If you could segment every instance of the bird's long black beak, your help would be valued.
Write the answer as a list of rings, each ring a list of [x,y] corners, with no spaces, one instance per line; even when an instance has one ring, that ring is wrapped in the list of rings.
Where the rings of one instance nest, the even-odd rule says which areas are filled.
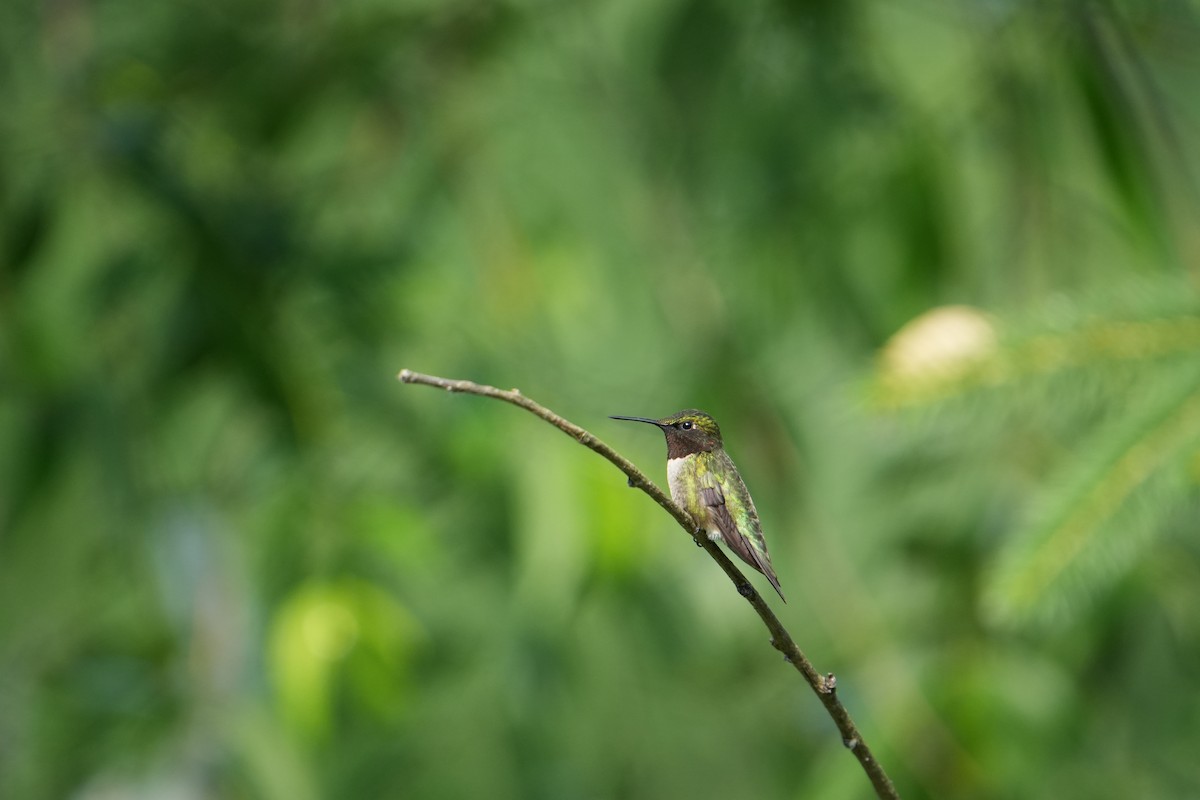
[[[662,424],[657,420],[643,417],[623,416],[610,416],[610,419],[640,422],[654,425],[662,428]]]

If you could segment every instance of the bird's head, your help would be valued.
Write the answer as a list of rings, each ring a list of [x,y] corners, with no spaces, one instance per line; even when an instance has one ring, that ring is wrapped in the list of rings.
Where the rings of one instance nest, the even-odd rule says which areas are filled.
[[[663,431],[667,442],[669,458],[680,457],[699,452],[707,452],[721,448],[723,444],[720,429],[714,418],[705,412],[694,409],[687,409],[663,418],[655,419],[642,417],[612,416],[613,419],[641,422],[658,426]]]

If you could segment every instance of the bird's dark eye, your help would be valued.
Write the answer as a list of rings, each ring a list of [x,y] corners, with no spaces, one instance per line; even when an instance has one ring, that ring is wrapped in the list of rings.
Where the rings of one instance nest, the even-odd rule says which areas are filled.
[[[683,421],[680,425],[681,429],[686,430],[691,430],[693,427],[693,423],[690,421]]]

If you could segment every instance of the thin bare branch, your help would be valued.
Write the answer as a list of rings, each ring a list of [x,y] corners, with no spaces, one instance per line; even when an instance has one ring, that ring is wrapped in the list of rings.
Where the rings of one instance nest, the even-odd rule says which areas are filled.
[[[879,798],[900,798],[894,785],[868,746],[836,693],[837,682],[832,673],[821,676],[802,652],[761,595],[718,546],[705,535],[697,534],[696,527],[690,516],[630,462],[594,435],[521,394],[518,389],[504,390],[463,380],[454,380],[418,373],[404,368],[397,377],[401,382],[442,388],[450,392],[472,394],[504,401],[529,411],[611,462],[627,476],[629,485],[642,490],[672,516],[681,527],[722,568],[737,590],[753,607],[771,634],[771,644],[802,675],[826,709],[841,734],[843,743],[855,755],[871,782]]]

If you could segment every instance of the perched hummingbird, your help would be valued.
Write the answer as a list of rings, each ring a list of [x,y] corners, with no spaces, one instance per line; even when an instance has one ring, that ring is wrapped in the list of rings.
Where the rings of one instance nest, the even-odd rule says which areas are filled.
[[[736,467],[724,449],[720,430],[715,420],[703,411],[689,409],[661,419],[612,415],[612,419],[642,422],[658,426],[665,435],[667,447],[667,472],[671,498],[692,516],[698,527],[714,541],[721,540],[747,564],[764,574],[785,602],[778,579],[772,567],[758,516],[750,495]]]

